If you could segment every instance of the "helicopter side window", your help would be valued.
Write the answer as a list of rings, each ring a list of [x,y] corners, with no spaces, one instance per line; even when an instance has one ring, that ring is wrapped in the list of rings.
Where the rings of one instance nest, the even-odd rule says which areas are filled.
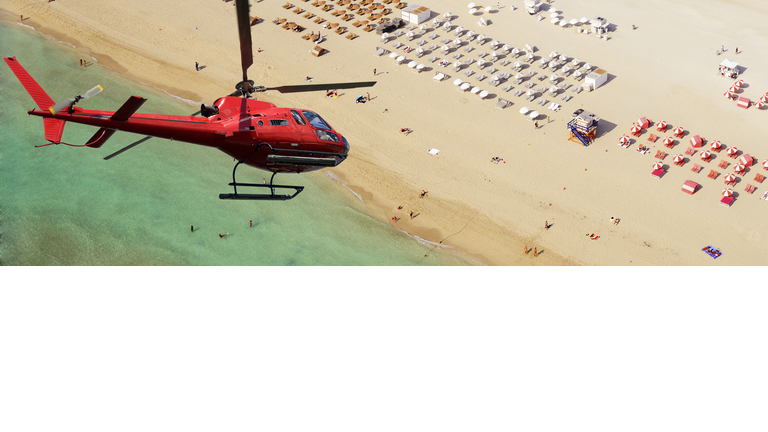
[[[302,111],[302,113],[311,125],[317,128],[327,130],[329,131],[332,130],[330,126],[317,114],[313,112],[309,111]]]
[[[316,134],[320,140],[338,142],[340,142],[339,138],[334,134],[320,129],[315,129]]]
[[[289,124],[288,120],[282,119],[270,119],[270,125],[273,126],[288,126]]]
[[[294,110],[291,110],[291,113],[296,122],[300,125],[305,125],[305,123],[303,119],[299,114],[299,113]]]

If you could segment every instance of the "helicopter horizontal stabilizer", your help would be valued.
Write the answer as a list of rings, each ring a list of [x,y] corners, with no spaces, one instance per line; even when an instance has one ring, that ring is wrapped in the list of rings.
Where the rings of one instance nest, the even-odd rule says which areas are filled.
[[[4,59],[10,68],[41,110],[46,110],[55,103],[52,99],[29,74],[17,61],[15,57],[10,57]],[[47,134],[48,127],[46,124],[46,136]]]
[[[127,121],[143,104],[147,99],[136,96],[132,96],[122,105],[120,109],[111,116],[110,120],[121,121]]]
[[[104,128],[102,127],[91,137],[85,145],[92,148],[100,148],[117,130]]]

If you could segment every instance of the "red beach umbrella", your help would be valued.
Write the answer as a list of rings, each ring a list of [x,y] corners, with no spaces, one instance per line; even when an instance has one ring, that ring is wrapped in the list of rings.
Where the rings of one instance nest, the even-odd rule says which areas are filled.
[[[740,88],[736,86],[731,86],[729,89],[730,92],[734,92],[734,93],[738,91]]]
[[[764,102],[760,101],[762,102],[757,102],[754,106],[759,109],[764,107],[765,106],[765,102]]]
[[[657,126],[657,130],[661,130],[662,131],[666,130],[667,125],[666,121],[661,120],[663,121],[658,122],[656,126]]]
[[[631,128],[631,132],[633,133],[637,133],[641,131],[642,130],[640,126],[639,125],[635,125]]]
[[[620,138],[620,143],[625,144],[629,142],[630,140],[629,136],[625,135],[622,135]]]
[[[733,93],[732,91],[728,91],[724,93],[724,96],[728,98],[733,98]]]
[[[670,145],[674,143],[674,139],[671,137],[665,137],[664,141],[663,139],[663,144],[668,145]]]
[[[725,197],[729,197],[733,195],[733,191],[730,189],[727,188],[722,191],[722,195]]]
[[[732,146],[727,149],[727,154],[730,156],[734,155],[738,153],[738,149],[737,148]]]
[[[658,161],[653,164],[653,169],[655,170],[663,168],[663,163],[660,161]]]
[[[764,103],[767,102],[768,102],[768,94],[764,95],[760,97],[760,101]]]
[[[683,128],[678,126],[673,131],[676,136],[682,136],[684,132],[684,130]]]
[[[724,179],[726,183],[733,182],[736,178],[735,174],[729,173],[724,177]]]
[[[743,86],[744,83],[743,80],[740,79],[738,80],[734,83],[734,86],[740,87]]]
[[[722,143],[718,140],[716,140],[712,142],[711,145],[712,150],[719,151],[722,145]]]
[[[737,173],[742,173],[744,172],[746,167],[745,166],[744,164],[737,164],[736,166],[735,164],[734,171]]]
[[[702,160],[706,161],[710,159],[711,155],[710,151],[706,150],[700,154]]]
[[[684,157],[682,154],[678,154],[674,156],[673,160],[675,163],[679,163],[684,161]]]
[[[763,163],[764,169],[768,169],[768,160],[765,160]]]

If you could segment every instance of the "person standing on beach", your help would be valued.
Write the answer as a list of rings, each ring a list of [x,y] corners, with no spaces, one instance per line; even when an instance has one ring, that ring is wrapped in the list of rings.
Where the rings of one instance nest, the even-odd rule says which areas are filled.
[[[529,250],[526,245],[524,248],[524,253],[527,254],[529,253]]]
[[[413,219],[414,215],[413,217],[413,211],[410,211],[409,213],[410,219]]]
[[[537,249],[538,248],[534,248],[533,255],[535,257],[537,257],[538,254]]]
[[[367,95],[366,100],[369,101],[370,101],[370,93],[367,92],[366,95]]]
[[[545,221],[545,229],[547,229],[548,231],[549,226],[548,221]]]
[[[374,67],[373,74],[375,77],[376,75],[376,70]]]
[[[191,232],[194,232],[194,226],[191,226]]]
[[[249,227],[252,227],[252,220],[250,220],[249,223]]]
[[[539,127],[538,122],[534,122],[535,129],[538,129]]]
[[[23,21],[24,19],[23,15],[20,15],[20,21],[24,22]]]
[[[195,65],[196,71],[199,71],[199,63],[197,62],[195,62]]]

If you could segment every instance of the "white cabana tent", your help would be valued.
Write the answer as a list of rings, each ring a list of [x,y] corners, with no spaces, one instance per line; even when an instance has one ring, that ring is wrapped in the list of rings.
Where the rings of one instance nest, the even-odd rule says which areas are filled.
[[[739,62],[736,62],[726,59],[720,63],[719,68],[719,72],[721,76],[725,76],[731,78],[736,78],[738,75],[738,66]]]
[[[608,75],[606,71],[602,69],[596,69],[585,76],[585,84],[591,85],[593,91],[603,84],[607,82]]]

